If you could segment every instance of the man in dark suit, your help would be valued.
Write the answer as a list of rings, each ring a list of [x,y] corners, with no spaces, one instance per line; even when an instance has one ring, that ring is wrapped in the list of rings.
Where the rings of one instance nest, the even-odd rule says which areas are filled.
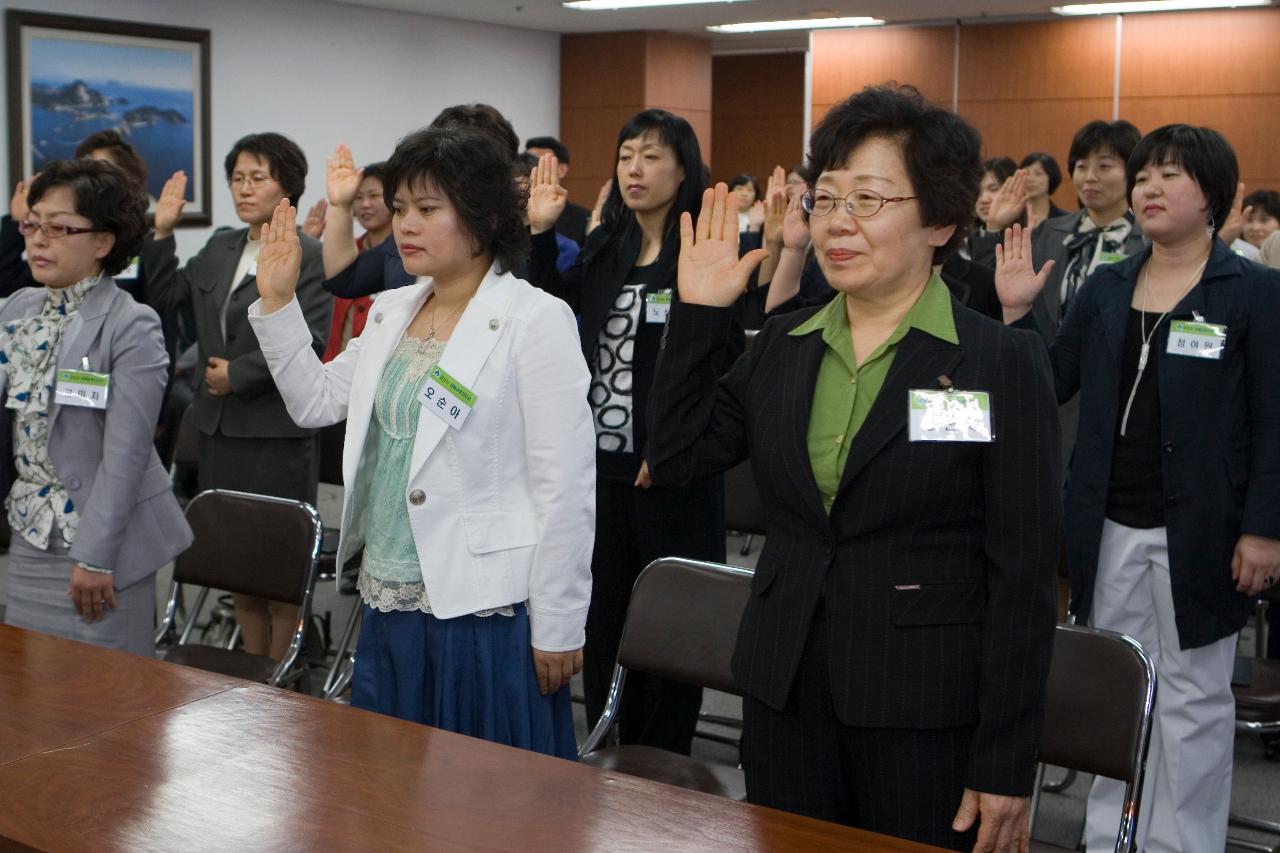
[[[567,202],[563,212],[553,227],[556,232],[573,241],[580,247],[585,245],[587,227],[590,217],[590,210],[572,202]],[[570,152],[564,144],[554,137],[545,136],[531,138],[526,141],[526,152],[539,158],[546,153],[551,153],[556,156],[559,166],[558,178],[562,183],[568,173]]]
[[[744,696],[743,762],[750,801],[953,849],[1013,853],[1024,848],[1053,631],[1062,521],[1056,408],[1046,353],[1034,334],[1009,329],[958,304],[932,269],[958,247],[977,195],[979,137],[961,118],[926,104],[915,89],[872,88],[833,108],[813,136],[806,208],[818,260],[837,295],[824,307],[793,312],[768,321],[745,356],[722,378],[710,366],[727,339],[734,304],[762,253],[736,258],[736,205],[726,205],[723,184],[705,199],[697,227],[684,226],[677,304],[673,305],[649,404],[649,465],[656,483],[673,485],[715,474],[750,457],[768,520],[767,537],[740,627],[732,668]]]

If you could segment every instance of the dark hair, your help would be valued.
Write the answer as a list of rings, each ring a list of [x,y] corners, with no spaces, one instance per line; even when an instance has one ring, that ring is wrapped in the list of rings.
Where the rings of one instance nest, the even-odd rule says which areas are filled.
[[[29,187],[27,198],[28,206],[34,207],[50,189],[66,186],[73,195],[76,213],[88,219],[95,230],[111,233],[115,238],[114,246],[102,260],[104,273],[113,276],[125,269],[140,249],[147,227],[146,215],[149,203],[142,186],[114,164],[92,159],[58,160],[46,164]]]
[[[1138,172],[1151,165],[1176,164],[1196,182],[1205,198],[1212,221],[1215,237],[1229,216],[1237,189],[1239,170],[1235,153],[1229,142],[1219,133],[1211,128],[1172,123],[1159,128],[1144,136],[1128,159],[1126,166],[1127,192],[1131,199]]]
[[[1068,156],[1068,172],[1073,173],[1077,163],[1094,153],[1110,149],[1122,162],[1126,162],[1141,139],[1141,133],[1136,126],[1125,120],[1110,122],[1095,119],[1079,129],[1072,140]]]
[[[247,153],[265,161],[268,165],[270,176],[280,184],[292,205],[296,207],[305,189],[305,180],[308,170],[307,158],[297,144],[284,135],[272,132],[245,135],[236,142],[224,161],[226,179],[230,182],[240,154]]]
[[[1051,196],[1061,184],[1062,176],[1060,167],[1053,155],[1043,152],[1032,152],[1024,157],[1019,164],[1019,168],[1025,168],[1038,163],[1044,170],[1048,178],[1048,192]]]
[[[491,132],[466,126],[432,125],[403,138],[386,164],[384,196],[388,209],[395,210],[394,197],[399,188],[413,186],[427,180],[447,196],[453,206],[460,226],[473,239],[475,255],[490,254],[502,272],[510,272],[522,264],[528,255],[530,239],[523,217],[526,199],[512,179],[512,158]]]
[[[707,183],[699,142],[693,129],[686,119],[663,109],[652,108],[641,111],[628,120],[620,130],[617,139],[611,188],[602,211],[601,221],[606,237],[592,254],[614,244],[628,228],[635,226],[635,214],[624,203],[617,177],[617,162],[622,144],[652,132],[656,133],[660,142],[673,150],[684,175],[664,224],[664,235],[676,234],[681,213],[688,212],[695,215],[701,206],[702,195]],[[671,251],[678,251],[678,246],[673,246]]]
[[[465,104],[448,107],[441,111],[431,123],[432,127],[466,127],[486,132],[493,136],[507,152],[508,159],[513,159],[519,151],[519,139],[509,121],[495,108],[486,104]]]
[[[514,164],[514,173],[517,178],[528,178],[532,170],[538,166],[539,158],[526,150],[516,156]]]
[[[933,264],[941,263],[959,247],[971,226],[982,175],[980,158],[981,140],[976,130],[957,114],[927,103],[915,86],[887,85],[868,87],[833,107],[814,131],[810,141],[810,155],[803,174],[810,187],[824,171],[842,168],[854,151],[870,138],[887,138],[899,144],[905,168],[917,196],[923,226],[956,226],[955,232],[945,245],[934,249]]]
[[[75,155],[77,159],[90,156],[95,151],[102,150],[110,153],[113,163],[123,170],[138,184],[145,187],[148,167],[135,148],[123,139],[117,130],[102,130],[88,136],[76,148]]]
[[[1248,194],[1243,200],[1243,207],[1254,207],[1254,213],[1263,213],[1280,220],[1280,192],[1273,190],[1261,189]]]
[[[547,136],[529,138],[525,143],[525,149],[542,148],[552,151],[560,163],[568,165],[570,161],[570,153],[567,147],[555,137]]]
[[[363,169],[362,181],[365,178],[372,178],[384,183],[384,178],[386,171],[386,161],[379,161],[366,165]]]
[[[1002,156],[986,159],[982,164],[982,176],[991,173],[1002,184],[1014,175],[1017,169],[1016,163],[1010,157]]]
[[[759,186],[755,178],[750,173],[740,173],[732,178],[728,184],[728,188],[732,190],[739,186],[750,184],[756,192],[758,198],[760,194]]]

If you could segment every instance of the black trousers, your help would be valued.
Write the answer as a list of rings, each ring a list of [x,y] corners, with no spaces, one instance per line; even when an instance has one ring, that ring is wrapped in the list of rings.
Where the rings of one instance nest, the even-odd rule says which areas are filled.
[[[933,730],[848,727],[839,721],[831,697],[826,615],[820,602],[785,710],[777,711],[749,696],[744,696],[743,764],[749,802],[888,835],[957,850],[971,850],[976,840],[976,828],[962,834],[950,828],[961,801],[972,727]]]
[[[583,675],[587,721],[592,727],[603,712],[634,582],[642,569],[655,559],[672,556],[720,562],[725,560],[722,480],[717,479],[685,489],[658,488],[638,489],[633,484],[597,478],[597,526],[592,564],[593,586],[586,626]],[[619,717],[620,742],[646,745],[688,754],[702,699],[702,689],[636,672],[628,672]]]

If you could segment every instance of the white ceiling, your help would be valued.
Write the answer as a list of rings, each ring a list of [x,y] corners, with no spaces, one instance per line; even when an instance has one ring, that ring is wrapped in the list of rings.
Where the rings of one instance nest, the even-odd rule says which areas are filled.
[[[853,0],[745,0],[622,11],[585,12],[564,8],[558,0],[331,0],[351,5],[358,5],[562,33],[640,30],[661,30],[709,36],[706,26],[738,22],[816,17],[864,15],[884,19],[888,24],[911,23],[1049,18],[1054,17],[1048,8],[1065,0]],[[807,45],[807,33],[713,36],[715,52],[800,47]]]

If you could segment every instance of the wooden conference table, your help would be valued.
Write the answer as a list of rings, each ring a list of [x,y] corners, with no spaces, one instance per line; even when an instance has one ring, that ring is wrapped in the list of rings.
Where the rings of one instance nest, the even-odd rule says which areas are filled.
[[[883,851],[887,853],[927,853],[935,848],[748,805],[505,747],[264,686],[0,625],[0,850],[98,851],[249,850],[698,851]]]

